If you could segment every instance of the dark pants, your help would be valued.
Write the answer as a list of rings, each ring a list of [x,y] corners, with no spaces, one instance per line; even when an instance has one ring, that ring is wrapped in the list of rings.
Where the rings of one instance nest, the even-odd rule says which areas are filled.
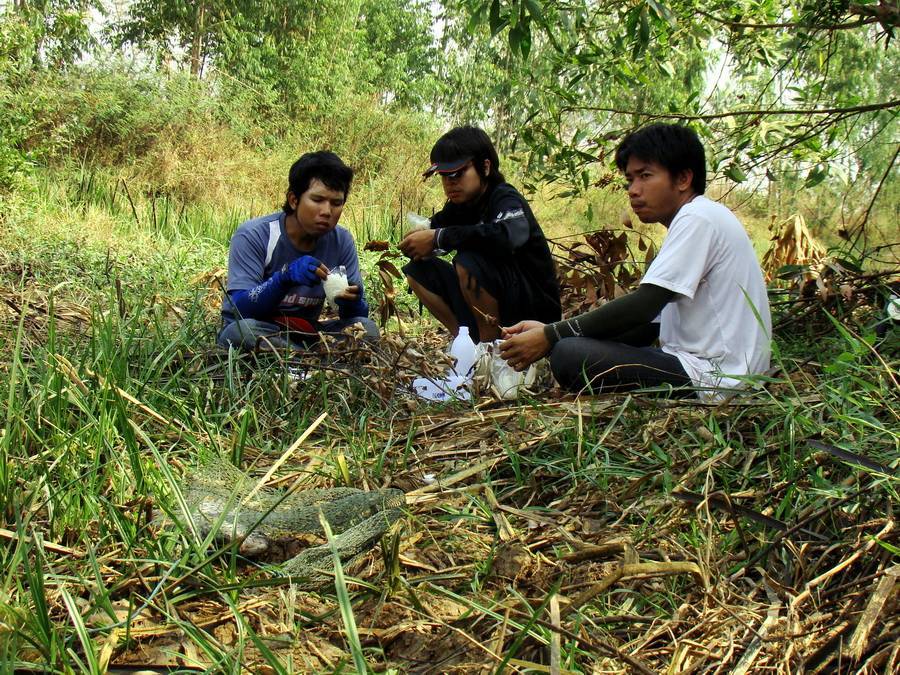
[[[410,262],[403,266],[403,272],[426,289],[444,300],[456,318],[459,325],[468,326],[474,342],[479,340],[476,319],[463,294],[456,265],[465,269],[476,290],[483,289],[497,301],[500,315],[497,319],[501,326],[509,326],[527,318],[551,323],[560,319],[559,307],[546,301],[521,271],[511,258],[489,258],[478,253],[464,250],[457,252],[452,264],[438,257]]]
[[[658,324],[651,324],[626,334],[618,336],[616,340],[602,340],[580,337],[566,338],[559,341],[550,353],[549,359],[552,372],[560,386],[572,391],[585,391],[596,393],[651,387],[665,387],[682,390],[673,394],[680,396],[690,396],[692,383],[677,357],[664,352],[660,349],[648,346],[658,333]]]

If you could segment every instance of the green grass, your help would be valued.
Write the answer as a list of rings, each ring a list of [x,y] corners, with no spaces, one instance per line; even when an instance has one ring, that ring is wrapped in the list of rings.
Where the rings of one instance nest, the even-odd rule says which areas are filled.
[[[424,621],[404,639],[443,645],[435,627],[447,624],[497,653],[496,660],[451,629],[443,655],[449,670],[459,652],[496,670],[522,662],[545,663],[551,635],[544,606],[556,588],[571,600],[580,583],[604,577],[610,558],[570,568],[559,560],[582,543],[625,537],[643,560],[691,560],[703,565],[720,589],[718,599],[734,603],[762,564],[795,589],[840,561],[858,535],[871,538],[897,497],[897,478],[814,449],[811,438],[897,469],[899,449],[896,330],[879,342],[870,329],[876,317],[866,313],[822,321],[814,343],[798,332],[779,336],[778,360],[783,369],[751,406],[724,409],[670,404],[640,395],[614,397],[568,409],[543,396],[511,410],[461,405],[411,412],[401,398],[379,399],[363,379],[324,373],[296,386],[277,358],[254,361],[212,353],[218,311],[205,274],[224,265],[229,232],[245,214],[131,195],[86,170],[71,182],[42,182],[36,188],[41,198],[8,197],[1,217],[0,291],[21,313],[4,304],[0,380],[4,422],[0,443],[0,525],[17,534],[0,548],[0,662],[12,668],[57,672],[102,672],[106,664],[140,660],[143,648],[180,650],[216,673],[271,667],[274,672],[342,672],[416,667],[400,646],[371,632]],[[178,515],[179,480],[183,469],[210,455],[230,457],[260,475],[324,410],[329,417],[285,471],[302,471],[308,485],[402,486],[413,490],[428,472],[445,479],[491,456],[493,468],[472,476],[432,503],[412,505],[400,537],[380,556],[336,581],[338,594],[292,594],[284,580],[243,560],[234,549],[198,540]],[[702,599],[695,579],[684,575],[619,584],[574,610],[564,622],[562,665],[585,673],[615,658],[584,645],[614,644],[627,652],[646,625],[608,617],[648,615],[666,623]],[[746,515],[679,502],[683,492],[715,496],[790,525],[819,513],[801,528],[805,558],[774,541],[779,531]],[[357,238],[397,240],[400,211],[369,211],[355,223]],[[859,558],[860,574],[897,561],[897,539],[889,532]],[[177,631],[174,644],[141,632],[141,622]],[[505,516],[522,539],[500,541],[495,517]],[[362,262],[376,296],[375,255],[365,254]],[[495,511],[482,484],[510,511]],[[421,433],[437,420],[453,426]]]

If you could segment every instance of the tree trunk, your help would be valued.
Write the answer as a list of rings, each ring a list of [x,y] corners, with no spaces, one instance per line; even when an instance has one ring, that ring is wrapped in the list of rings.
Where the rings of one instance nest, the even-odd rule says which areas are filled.
[[[202,59],[202,47],[204,35],[205,7],[205,3],[200,1],[196,14],[192,39],[191,54],[191,64],[190,69],[191,75],[198,79],[200,78]]]

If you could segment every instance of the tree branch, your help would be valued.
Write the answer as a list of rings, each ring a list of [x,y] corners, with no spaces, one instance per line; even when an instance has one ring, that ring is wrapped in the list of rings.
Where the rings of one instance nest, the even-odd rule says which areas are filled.
[[[859,238],[865,231],[867,223],[873,209],[875,203],[880,193],[882,188],[890,174],[900,152],[900,144],[898,144],[894,154],[887,167],[859,224],[857,225],[853,240],[853,245],[855,246]],[[864,249],[866,242],[864,238]]]
[[[826,30],[828,31],[853,29],[878,22],[877,18],[861,18],[856,21],[848,23],[821,25],[799,22],[773,23],[769,24],[761,23],[750,23],[728,20],[711,14],[700,9],[696,9],[695,13],[730,28],[737,29],[763,30],[768,29],[784,29],[805,28],[815,30]]]
[[[702,114],[693,115],[680,113],[659,113],[590,106],[564,106],[560,112],[575,112],[588,111],[603,112],[656,119],[669,119],[690,121],[697,120],[705,121],[726,118],[750,116],[783,116],[808,115],[855,114],[900,107],[900,98],[891,101],[841,108],[800,109],[770,109],[742,110],[718,113]]]

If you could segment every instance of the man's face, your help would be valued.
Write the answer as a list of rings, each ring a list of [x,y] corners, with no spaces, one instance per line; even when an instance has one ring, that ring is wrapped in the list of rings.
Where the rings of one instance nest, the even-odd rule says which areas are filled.
[[[478,198],[484,191],[486,186],[481,177],[477,172],[471,161],[458,170],[450,174],[441,174],[442,187],[448,200],[455,204],[465,204]],[[485,160],[488,167],[490,162]]]
[[[627,191],[632,209],[641,221],[645,223],[659,222],[668,227],[677,212],[690,195],[690,183],[692,176],[690,170],[675,177],[665,168],[657,162],[643,160],[632,156],[627,163],[624,173]]]
[[[300,196],[299,200],[291,193],[292,198],[289,202],[295,210],[295,215],[302,232],[307,235],[318,238],[334,229],[341,215],[345,202],[345,193],[328,187],[320,179],[314,178],[310,181],[308,189]]]

